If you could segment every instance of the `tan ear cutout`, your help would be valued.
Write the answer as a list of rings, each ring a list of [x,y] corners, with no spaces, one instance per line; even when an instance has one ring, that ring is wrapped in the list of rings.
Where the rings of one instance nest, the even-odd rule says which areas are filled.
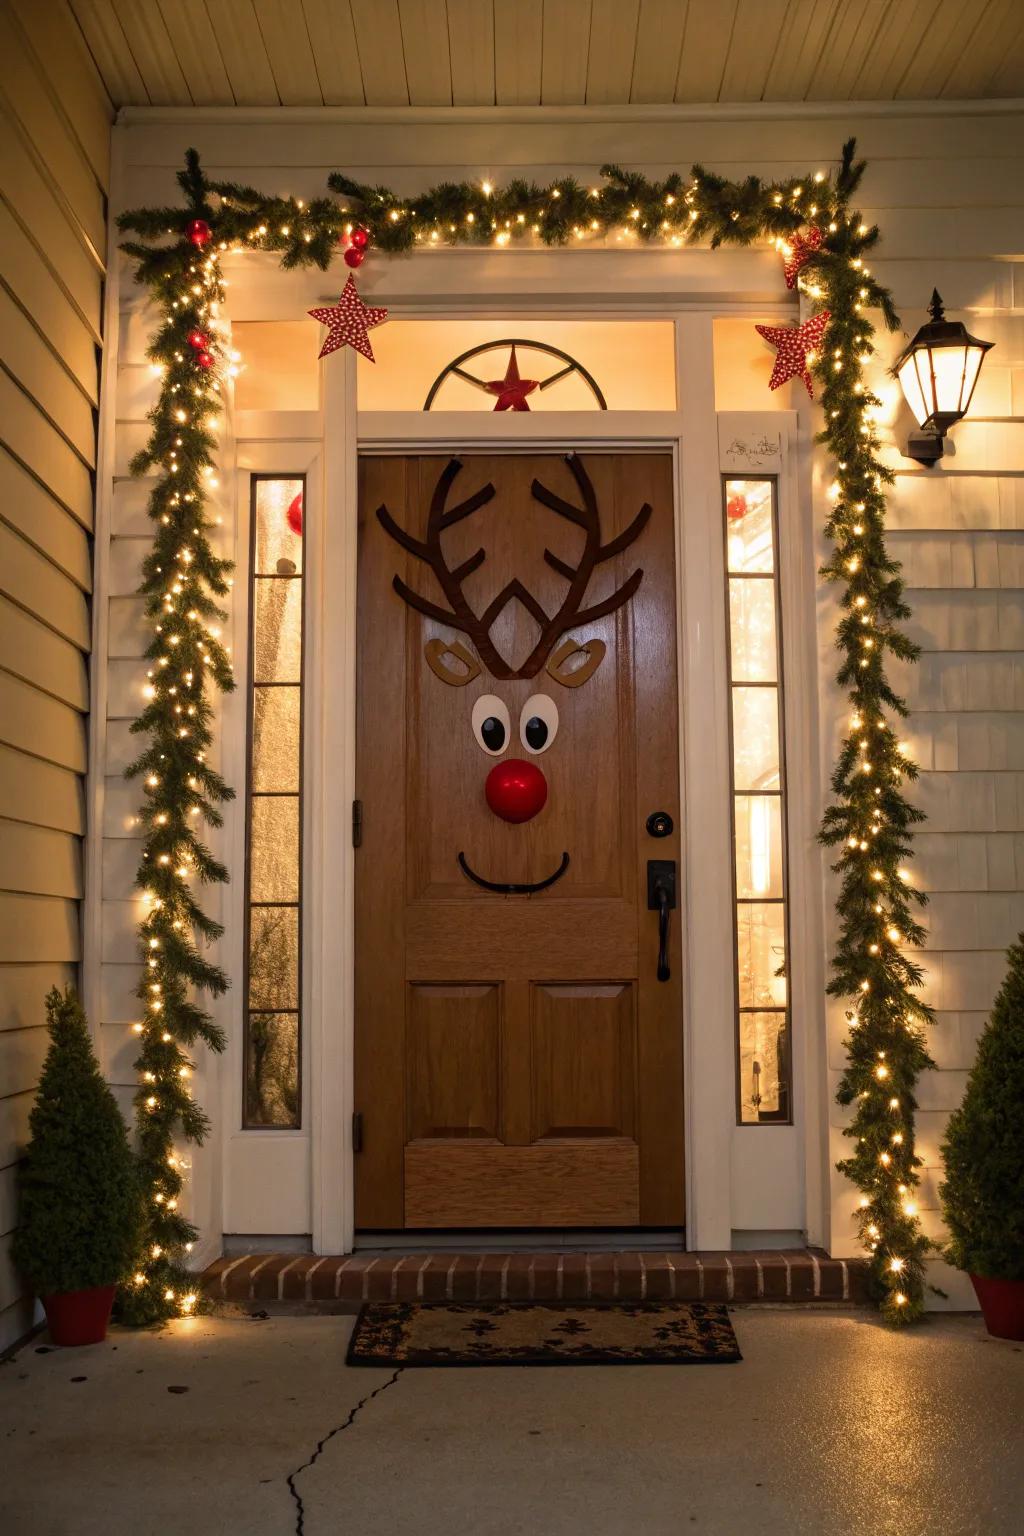
[[[424,653],[428,666],[441,681],[451,686],[462,687],[474,680],[481,672],[481,665],[459,641],[449,642],[434,638],[426,643]],[[447,658],[453,657],[468,670],[463,673],[456,670]]]
[[[575,688],[585,683],[599,667],[606,654],[606,644],[598,638],[580,642],[569,637],[561,643],[547,662],[546,669],[549,675],[563,686]],[[569,659],[578,654],[585,655],[587,659],[580,665],[566,671],[563,666]]]

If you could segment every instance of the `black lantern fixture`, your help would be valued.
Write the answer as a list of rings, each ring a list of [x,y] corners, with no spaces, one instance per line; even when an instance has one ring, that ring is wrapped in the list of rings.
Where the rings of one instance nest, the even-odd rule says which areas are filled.
[[[928,309],[932,319],[920,328],[893,366],[908,404],[922,431],[910,435],[906,455],[928,465],[934,464],[943,454],[943,438],[950,427],[966,416],[985,354],[995,344],[972,336],[963,324],[946,320],[941,297],[935,289]]]

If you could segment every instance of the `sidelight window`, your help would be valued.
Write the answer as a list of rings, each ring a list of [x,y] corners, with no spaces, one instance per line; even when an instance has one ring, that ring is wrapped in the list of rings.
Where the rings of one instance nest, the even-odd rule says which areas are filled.
[[[791,1044],[786,972],[787,943],[785,789],[778,567],[777,514],[774,479],[725,479],[723,517],[727,577],[736,967],[738,1123],[788,1123],[791,1119]]]
[[[249,578],[250,630],[248,664],[249,711],[246,825],[246,944],[243,1121],[246,1128],[294,1129],[300,1127],[301,989],[302,689],[303,657],[303,477],[254,476],[252,483]]]

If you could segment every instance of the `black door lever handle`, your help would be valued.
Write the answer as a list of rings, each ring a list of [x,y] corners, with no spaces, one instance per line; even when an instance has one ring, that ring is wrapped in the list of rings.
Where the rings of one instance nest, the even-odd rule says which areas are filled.
[[[658,907],[659,941],[657,971],[658,982],[664,982],[670,979],[670,969],[667,956],[669,921],[669,893],[664,883],[659,882],[656,887]]]
[[[648,885],[648,909],[658,911],[658,954],[656,975],[659,982],[669,981],[671,974],[668,958],[669,924],[669,913],[676,905],[676,861],[664,860],[650,860],[647,865]]]

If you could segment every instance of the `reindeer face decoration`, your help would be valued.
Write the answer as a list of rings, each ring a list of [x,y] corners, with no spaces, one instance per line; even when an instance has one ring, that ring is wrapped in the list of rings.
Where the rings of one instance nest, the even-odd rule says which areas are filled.
[[[485,484],[456,505],[448,507],[449,492],[463,465],[453,457],[440,474],[431,499],[424,539],[416,538],[400,526],[382,504],[376,516],[389,537],[431,570],[447,606],[421,595],[395,574],[392,587],[411,608],[463,635],[469,643],[433,638],[426,641],[423,655],[433,675],[449,686],[464,688],[485,673],[497,683],[534,679],[543,671],[561,688],[580,689],[597,671],[607,654],[604,640],[586,635],[586,626],[620,609],[636,592],[644,576],[638,568],[608,596],[588,605],[587,589],[598,568],[630,547],[647,525],[652,509],[646,502],[624,532],[603,543],[595,489],[580,459],[570,454],[566,461],[578,488],[581,505],[572,504],[534,478],[530,488],[531,498],[582,531],[585,543],[575,565],[544,548],[544,562],[568,584],[555,611],[551,614],[517,577],[510,579],[478,615],[465,594],[465,581],[485,563],[483,547],[451,567],[441,545],[446,531],[494,500],[494,484]],[[482,752],[495,760],[482,785],[486,803],[494,814],[509,824],[522,824],[535,818],[548,802],[548,783],[539,759],[554,746],[559,730],[558,704],[550,694],[533,692],[519,712],[518,736],[529,757],[507,756],[515,734],[509,703],[497,692],[480,693],[470,708],[468,724]],[[515,598],[539,627],[536,642],[521,665],[512,667],[492,638],[499,619]],[[467,877],[483,888],[507,894],[529,894],[552,885],[569,868],[570,854],[564,851],[560,866],[545,879],[527,884],[492,881],[473,871],[461,850],[456,859]]]

